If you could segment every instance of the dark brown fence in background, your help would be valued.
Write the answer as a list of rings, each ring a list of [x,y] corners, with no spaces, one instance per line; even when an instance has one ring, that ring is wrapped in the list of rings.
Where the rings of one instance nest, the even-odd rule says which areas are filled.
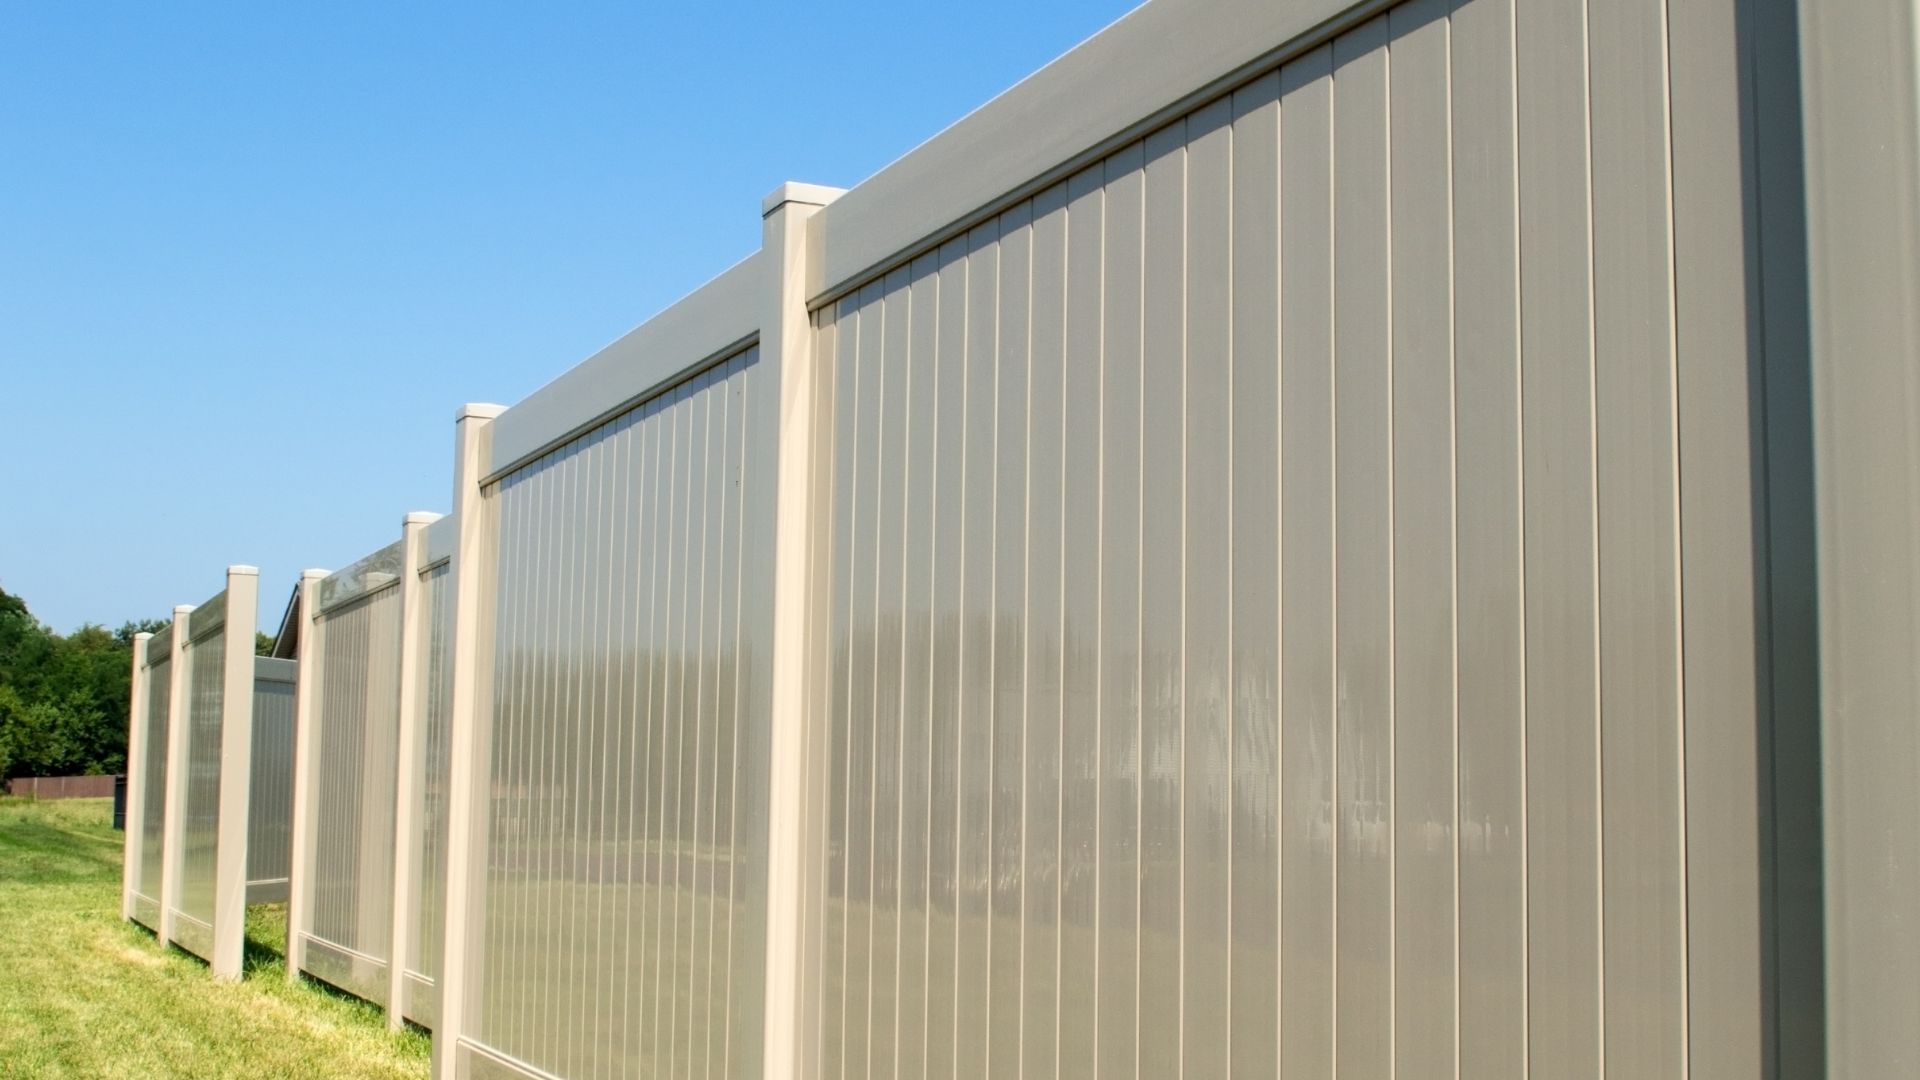
[[[7,793],[16,796],[31,796],[39,799],[90,798],[112,797],[115,792],[115,775],[104,775],[28,778],[15,778],[7,783]]]

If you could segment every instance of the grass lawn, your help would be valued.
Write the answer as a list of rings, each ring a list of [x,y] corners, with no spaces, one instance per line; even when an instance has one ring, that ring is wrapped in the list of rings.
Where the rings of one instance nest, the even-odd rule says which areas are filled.
[[[177,950],[161,950],[151,934],[119,917],[122,835],[112,829],[110,799],[36,801],[0,798],[0,1077],[259,1077],[426,1077],[430,1039],[418,1032],[389,1033],[379,1009],[307,980],[289,986],[283,964],[284,910],[277,906],[258,906],[249,912],[245,981],[230,986],[213,982],[202,962]]]

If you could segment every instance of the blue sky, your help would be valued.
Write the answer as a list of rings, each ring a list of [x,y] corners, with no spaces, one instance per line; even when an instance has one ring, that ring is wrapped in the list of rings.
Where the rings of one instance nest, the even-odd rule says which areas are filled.
[[[264,623],[274,621],[300,567],[339,567],[397,536],[401,514],[448,504],[453,410],[462,401],[514,402],[757,247],[760,198],[787,178],[849,187],[1124,13],[1132,0],[926,5],[852,1],[817,5],[272,5],[11,3],[0,8],[0,584],[57,629],[159,615],[217,592],[229,562],[261,567]]]

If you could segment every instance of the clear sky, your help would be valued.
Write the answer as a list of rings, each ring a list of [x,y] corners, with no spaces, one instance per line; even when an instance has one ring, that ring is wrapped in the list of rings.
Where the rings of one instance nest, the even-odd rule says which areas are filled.
[[[863,0],[805,6],[612,4],[78,4],[33,0],[0,5],[0,584],[62,633],[88,621],[114,626],[213,595],[229,562],[261,567],[264,624],[273,623],[301,567],[337,568],[397,537],[403,512],[447,508],[455,406],[467,400],[512,403],[755,249],[761,198],[784,179],[851,186],[1124,13],[1133,0],[929,5]]]

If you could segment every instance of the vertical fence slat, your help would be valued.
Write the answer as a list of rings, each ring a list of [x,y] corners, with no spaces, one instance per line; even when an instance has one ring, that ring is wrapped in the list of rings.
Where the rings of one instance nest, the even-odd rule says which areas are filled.
[[[1141,440],[1143,409],[1141,312],[1143,282],[1144,193],[1143,146],[1137,143],[1117,153],[1107,164],[1103,272],[1108,292],[1102,317],[1101,426],[1102,450],[1100,540],[1100,765],[1103,776],[1098,810],[1101,853],[1097,936],[1099,983],[1095,990],[1097,1039],[1095,1061],[1100,1075],[1136,1076],[1141,943],[1138,882],[1141,863],[1141,541],[1143,522]]]
[[[1455,457],[1449,116],[1448,27],[1444,0],[1415,0],[1390,12],[1389,173],[1390,252],[1387,278],[1391,301],[1391,518],[1393,735],[1393,1066],[1397,1079],[1456,1077],[1456,866],[1455,559],[1454,474]]]

